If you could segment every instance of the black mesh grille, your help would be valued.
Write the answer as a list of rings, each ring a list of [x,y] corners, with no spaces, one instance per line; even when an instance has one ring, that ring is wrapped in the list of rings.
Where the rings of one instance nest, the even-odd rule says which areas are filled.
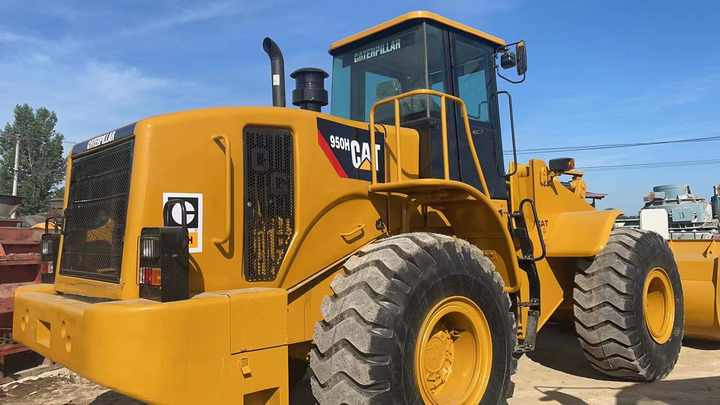
[[[246,127],[244,133],[245,191],[244,218],[245,224],[244,241],[245,271],[246,279],[250,281],[273,280],[277,274],[294,232],[294,186],[292,137],[290,131],[282,129],[259,127]]]
[[[61,263],[61,273],[106,281],[119,282],[130,182],[133,146],[133,140],[116,145],[73,159],[69,192],[69,200],[67,209]]]

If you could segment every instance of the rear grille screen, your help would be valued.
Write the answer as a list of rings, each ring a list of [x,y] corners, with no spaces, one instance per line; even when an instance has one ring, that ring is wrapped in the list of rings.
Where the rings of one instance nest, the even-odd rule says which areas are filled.
[[[263,281],[275,279],[294,233],[294,191],[293,150],[292,137],[289,130],[263,127],[246,127],[244,131],[244,166],[245,184],[244,219],[245,223],[244,238],[244,266],[246,279],[250,281]]]
[[[130,182],[133,147],[133,140],[125,142],[73,159],[69,189],[69,199],[66,214],[60,273],[106,281],[119,282]]]

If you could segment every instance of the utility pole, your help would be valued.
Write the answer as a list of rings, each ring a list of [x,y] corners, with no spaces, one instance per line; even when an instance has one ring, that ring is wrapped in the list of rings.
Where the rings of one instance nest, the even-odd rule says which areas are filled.
[[[16,140],[14,160],[13,183],[13,188],[12,195],[17,197],[18,182],[19,160],[20,139],[19,134],[16,134]]]
[[[19,133],[16,133],[15,155],[14,159],[13,182],[12,195],[17,197],[18,187],[18,182],[19,160],[20,138]],[[10,218],[16,218],[16,213],[14,210]]]

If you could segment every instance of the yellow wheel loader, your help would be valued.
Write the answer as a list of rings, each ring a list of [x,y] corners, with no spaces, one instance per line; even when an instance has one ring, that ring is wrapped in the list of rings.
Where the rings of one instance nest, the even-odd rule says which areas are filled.
[[[685,295],[684,309],[685,337],[708,340],[720,341],[720,275],[717,269],[720,257],[718,246],[720,239],[720,186],[715,186],[713,194],[709,201],[697,194],[692,193],[689,185],[658,185],[644,197],[644,205],[637,216],[621,216],[616,223],[616,228],[637,228],[655,232],[667,240],[676,261]],[[657,315],[649,324],[654,326],[656,336],[664,336],[662,318]],[[663,280],[659,279],[654,282],[656,287],[660,287]],[[650,291],[652,286],[648,285]]]
[[[236,107],[203,109],[151,117],[76,144],[68,160],[64,216],[55,220],[60,231],[43,236],[43,253],[56,269],[55,283],[19,288],[15,299],[14,336],[18,341],[104,386],[150,403],[188,403],[453,404],[502,403],[512,394],[517,357],[535,348],[536,335],[561,305],[573,305],[578,333],[589,362],[609,375],[649,382],[667,375],[676,363],[683,333],[683,296],[675,263],[666,242],[652,231],[612,229],[620,211],[598,211],[585,201],[585,186],[571,159],[505,163],[500,132],[500,102],[508,102],[513,150],[515,141],[510,93],[497,90],[497,78],[521,82],[527,67],[525,42],[513,43],[426,11],[406,14],[330,45],[333,62],[330,114],[320,112],[328,100],[324,72],[316,68],[294,71],[293,108],[286,108],[282,52],[270,38],[263,43],[272,65],[273,107]],[[515,80],[501,69],[516,68]]]

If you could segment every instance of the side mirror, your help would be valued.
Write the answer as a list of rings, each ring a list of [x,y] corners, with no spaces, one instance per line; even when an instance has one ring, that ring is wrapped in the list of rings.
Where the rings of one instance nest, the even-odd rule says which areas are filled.
[[[555,159],[551,159],[549,162],[549,171],[556,173],[564,173],[574,169],[575,167],[575,163],[574,158],[559,158]]]
[[[503,69],[508,69],[515,67],[520,80],[513,80],[504,76],[498,71],[497,75],[510,83],[517,84],[524,82],[527,69],[527,58],[526,45],[524,41],[521,41],[509,44],[499,49],[500,55],[500,64]],[[514,51],[509,48],[512,44],[516,45]]]
[[[515,50],[516,58],[516,64],[517,73],[520,77],[525,74],[527,70],[527,59],[526,46],[524,41],[521,41],[516,44]]]

